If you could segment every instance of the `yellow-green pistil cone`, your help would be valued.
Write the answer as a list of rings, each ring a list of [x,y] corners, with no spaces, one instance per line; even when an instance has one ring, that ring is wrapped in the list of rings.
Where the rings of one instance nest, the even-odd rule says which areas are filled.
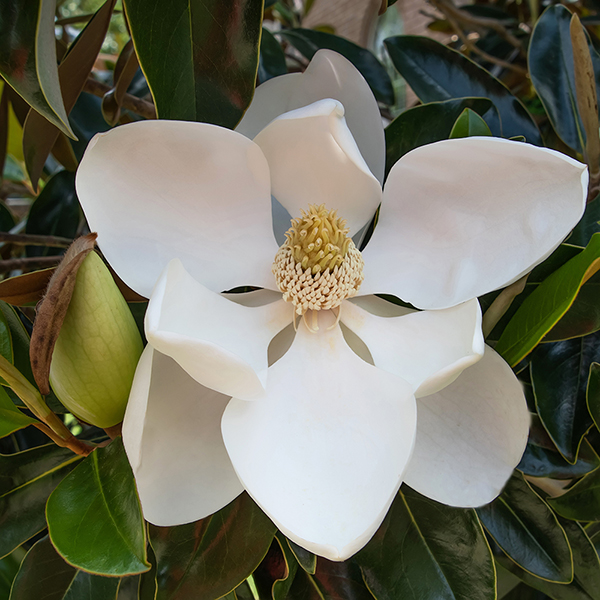
[[[85,259],[78,271],[72,299],[54,349],[50,370],[50,382],[57,396],[67,409],[84,421],[102,428],[110,427],[122,421],[136,367],[143,348],[141,337],[131,313],[106,266],[96,253],[91,252]]]
[[[272,269],[278,288],[282,292],[284,300],[293,303],[296,314],[303,315],[309,310],[326,310],[338,307],[344,299],[355,296],[363,280],[363,262],[361,254],[348,235],[349,231],[344,220],[338,217],[335,210],[329,210],[323,205],[309,205],[308,211],[302,211],[302,217],[291,220],[291,227],[286,233],[286,241],[277,252]]]

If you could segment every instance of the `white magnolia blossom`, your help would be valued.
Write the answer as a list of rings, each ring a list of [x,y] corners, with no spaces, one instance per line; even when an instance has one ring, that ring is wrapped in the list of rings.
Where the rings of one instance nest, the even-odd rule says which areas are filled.
[[[145,325],[148,344],[137,368],[122,434],[147,520],[158,525],[176,525],[207,517],[246,490],[278,527],[297,544],[332,560],[344,560],[364,546],[378,528],[403,481],[422,494],[451,506],[474,507],[494,500],[522,456],[528,434],[529,416],[521,386],[506,363],[482,341],[480,307],[475,297],[515,281],[550,254],[578,221],[584,209],[588,173],[583,165],[556,152],[519,142],[482,137],[443,141],[410,151],[392,168],[382,194],[385,152],[384,135],[377,104],[364,79],[348,61],[331,51],[318,51],[305,73],[280,76],[261,86],[236,132],[203,123],[148,121],[122,126],[93,139],[79,168],[76,191],[107,260],[133,289],[150,298]],[[370,221],[381,203],[378,223],[364,253],[364,281],[356,298],[344,300],[339,307],[306,314],[292,327],[294,307],[278,292],[272,267],[278,248],[273,229],[272,194],[294,218],[313,204],[336,210],[354,235]],[[424,311],[407,310],[377,297],[376,293],[392,294]],[[264,289],[244,294],[222,294],[240,285]]]

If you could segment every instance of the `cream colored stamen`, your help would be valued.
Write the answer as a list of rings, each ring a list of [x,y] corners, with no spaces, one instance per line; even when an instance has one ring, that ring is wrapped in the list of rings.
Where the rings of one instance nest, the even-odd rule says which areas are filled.
[[[284,300],[294,303],[296,314],[303,315],[309,310],[326,310],[338,307],[344,299],[355,296],[363,280],[363,260],[360,252],[349,237],[345,221],[337,217],[336,211],[328,211],[324,205],[318,206],[311,205],[307,212],[302,211],[302,218],[292,220],[292,226],[286,234],[286,241],[277,252],[272,269],[278,287],[282,293]]]

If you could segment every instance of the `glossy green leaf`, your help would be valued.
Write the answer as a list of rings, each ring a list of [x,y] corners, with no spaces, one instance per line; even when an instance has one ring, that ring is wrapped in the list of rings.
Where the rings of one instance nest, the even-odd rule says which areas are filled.
[[[394,92],[391,80],[386,70],[372,52],[346,39],[332,34],[314,30],[298,28],[299,29],[285,29],[280,32],[283,38],[296,48],[309,61],[319,49],[327,49],[335,51],[347,58],[361,73],[369,85],[377,100],[385,104],[393,105],[395,101]]]
[[[293,583],[296,574],[299,569],[299,565],[294,555],[291,551],[285,537],[279,532],[274,539],[265,557],[258,567],[254,572],[252,576],[260,597],[271,598],[274,600],[285,600]]]
[[[258,81],[262,83],[274,77],[282,75],[287,73],[285,54],[280,44],[270,31],[263,27],[260,45],[260,52],[258,72]]]
[[[3,0],[0,4],[0,74],[27,102],[33,108],[66,134],[75,137],[70,127],[63,103],[59,82],[54,31],[54,18],[56,7],[56,0],[29,0],[25,2],[18,0]]]
[[[12,338],[9,324],[3,312],[0,310],[0,355],[8,360],[9,362],[13,363],[14,361]]]
[[[573,575],[572,555],[566,535],[554,514],[545,502],[531,487],[520,474],[514,474],[499,497],[491,503],[478,509],[477,513],[486,529],[501,549],[516,563],[531,574],[548,580],[566,583],[571,582]]]
[[[577,106],[573,58],[570,30],[572,12],[562,5],[558,4],[548,7],[538,20],[531,36],[528,54],[529,72],[534,87],[540,98],[555,131],[566,144],[581,153],[585,146],[585,136]],[[600,59],[592,44],[588,41],[597,81],[600,77]]]
[[[419,600],[426,598],[441,600],[495,600],[495,575],[492,557],[478,518],[474,510],[448,507],[430,500],[403,486],[384,521],[371,541],[354,558],[361,567],[366,584],[377,600]]]
[[[559,522],[565,531],[573,554],[574,575],[572,583],[566,584],[561,584],[548,581],[538,578],[523,570],[516,564],[506,557],[496,557],[502,566],[518,577],[528,585],[546,594],[554,600],[597,600],[600,583],[600,561],[592,543],[581,526],[575,522],[559,517]]]
[[[547,431],[561,454],[570,462],[575,462],[582,437],[593,424],[586,403],[586,393],[590,367],[593,362],[600,361],[600,332],[585,337],[540,345],[532,355],[531,366],[531,375],[537,411]]]
[[[59,171],[48,182],[33,204],[30,210],[25,230],[27,234],[53,235],[72,239],[76,236],[82,215],[75,189],[75,174],[67,171]],[[59,254],[65,249],[55,248],[48,248],[41,246],[27,246],[27,256],[37,256]]]
[[[490,100],[485,98],[462,98],[425,104],[406,110],[393,120],[385,129],[386,149],[386,173],[406,153],[418,147],[448,138],[456,120],[466,108],[470,108],[480,115],[482,115],[495,110]]]
[[[136,52],[152,93],[159,118],[206,122],[232,128],[239,122],[253,95],[257,71],[263,7],[262,0],[215,0],[208,2],[201,0],[125,0],[124,4]]]
[[[66,112],[70,113],[85,85],[101,49],[110,22],[115,0],[107,0],[92,17],[70,46],[58,69],[62,96]],[[27,169],[32,185],[36,187],[46,161],[51,151],[67,169],[75,171],[77,163],[69,142],[53,124],[42,118],[38,113],[29,111],[23,130],[23,148]],[[58,150],[63,150],[62,155]]]
[[[580,288],[572,305],[564,315],[544,337],[543,342],[560,341],[585,336],[600,330],[600,273],[597,273]]]
[[[571,479],[580,477],[600,466],[600,458],[584,437],[580,447],[577,460],[574,464],[569,463],[558,451],[537,415],[533,415],[529,438],[525,452],[517,468],[525,474],[534,477],[548,477],[556,479]]]
[[[593,362],[590,366],[587,390],[586,395],[587,404],[589,412],[597,428],[600,430],[600,364],[597,362]]]
[[[158,600],[186,600],[190,598],[201,598],[205,600],[215,600],[229,593],[244,581],[258,566],[270,548],[276,529],[272,523],[247,495],[244,493],[226,507],[202,521],[175,527],[160,527],[150,526],[150,535],[159,568],[158,575]]]
[[[305,549],[288,539],[287,542],[290,549],[303,570],[309,574],[313,574],[316,572],[317,562],[317,557],[311,552]]]
[[[600,267],[600,234],[594,234],[585,250],[570,260],[551,275],[529,295],[506,327],[495,348],[512,367],[526,356],[553,327],[571,306],[580,288]]]
[[[53,545],[65,560],[74,566],[93,573],[116,576],[128,575],[147,571],[152,566],[147,562],[146,549],[146,533],[132,472],[126,457],[121,439],[117,438],[109,446],[95,450],[65,478],[48,499],[46,512],[49,532]]]
[[[6,324],[9,330],[13,356],[12,361],[15,366],[30,382],[35,384],[29,358],[29,336],[15,308],[5,302],[0,300],[0,311],[3,315],[0,318],[0,341],[1,353],[5,358],[9,359],[5,332],[4,334]]]
[[[3,388],[0,388],[0,438],[8,435],[33,423],[37,423],[36,419],[27,416],[16,407]]]
[[[584,477],[573,486],[564,494],[555,498],[548,499],[548,502],[555,511],[568,519],[582,521],[600,521],[600,469],[597,469]]]
[[[20,547],[4,558],[0,559],[0,598],[9,598],[13,581],[19,569],[21,563],[27,551],[21,547]]]
[[[120,583],[119,579],[97,576],[76,569],[66,563],[54,549],[47,536],[35,543],[23,561],[15,580],[10,600],[32,600],[36,599],[51,600],[114,600]]]
[[[320,557],[317,562],[317,569],[315,574],[312,578],[315,587],[322,596],[324,600],[373,600],[373,597],[367,586],[361,573],[361,569],[355,561],[349,560],[342,562],[334,562]]]
[[[599,196],[587,204],[583,217],[576,226],[567,240],[568,243],[577,246],[586,247],[594,233],[600,232],[600,196]]]
[[[0,456],[0,557],[5,556],[46,527],[45,512],[46,501],[51,493],[60,482],[76,465],[80,458],[70,450],[51,444],[13,454]]]
[[[491,136],[491,132],[483,118],[474,111],[466,107],[456,121],[449,136],[451,139],[468,137],[473,136]]]
[[[415,92],[422,102],[432,102],[464,97],[487,97],[493,102],[500,114],[501,121],[493,119],[491,115],[486,115],[486,121],[494,136],[512,137],[523,135],[529,143],[541,145],[542,141],[539,129],[523,105],[509,90],[506,86],[487,71],[461,54],[429,38],[414,36],[396,36],[386,40],[385,45],[396,68]]]

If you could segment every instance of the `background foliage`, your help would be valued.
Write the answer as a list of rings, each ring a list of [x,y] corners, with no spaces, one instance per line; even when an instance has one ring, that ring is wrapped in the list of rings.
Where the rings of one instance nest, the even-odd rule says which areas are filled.
[[[552,148],[587,162],[592,176],[587,212],[571,236],[524,280],[481,298],[486,338],[514,368],[525,388],[533,421],[525,456],[498,500],[477,510],[443,507],[403,486],[380,530],[364,550],[342,564],[313,556],[286,539],[246,494],[204,521],[177,527],[153,527],[143,522],[131,472],[120,440],[113,430],[105,431],[76,421],[50,392],[38,406],[49,406],[54,413],[39,414],[24,407],[17,383],[0,389],[0,597],[13,600],[153,600],[237,600],[373,600],[494,600],[597,600],[600,596],[600,201],[596,198],[600,173],[596,90],[600,83],[599,5],[592,0],[542,5],[538,1],[484,0],[458,8],[451,0],[432,0],[431,29],[449,34],[447,45],[422,37],[395,35],[385,40],[385,65],[371,52],[335,35],[330,27],[304,28],[302,23],[313,2],[238,0],[30,0],[2,0],[0,11],[0,252],[0,357],[28,382],[28,394],[40,399],[31,368],[29,348],[35,309],[55,265],[73,238],[88,232],[74,189],[74,172],[90,137],[119,124],[157,117],[211,122],[234,128],[252,98],[255,84],[284,73],[302,71],[318,48],[330,48],[343,54],[364,74],[386,118],[387,170],[410,149],[445,138],[492,134]],[[394,92],[401,77],[412,87],[420,102],[399,112]],[[122,287],[140,327],[146,303]],[[578,15],[586,31],[571,27],[572,14]],[[86,457],[91,440],[101,445]],[[191,27],[179,29],[182,14]],[[62,439],[52,432],[66,426]],[[233,4],[243,19],[233,19]]]

